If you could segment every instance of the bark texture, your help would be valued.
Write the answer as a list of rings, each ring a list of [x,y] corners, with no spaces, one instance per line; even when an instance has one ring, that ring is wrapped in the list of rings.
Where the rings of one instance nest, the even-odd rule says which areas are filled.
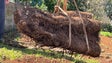
[[[59,13],[59,14],[54,16],[50,13],[41,11],[41,10],[33,8],[26,8],[19,10],[15,11],[14,15],[14,19],[16,24],[19,31],[28,36],[32,38],[38,43],[40,43],[47,46],[61,47],[69,50],[75,52],[88,55],[95,57],[99,56],[101,51],[101,49],[98,43],[99,39],[100,24],[97,20],[93,20],[92,18],[92,14],[90,13],[85,12],[81,12],[81,14],[83,17],[83,18],[87,32],[89,43],[90,50],[91,51],[87,52],[87,45],[85,40],[84,33],[81,21],[76,11],[68,11],[66,12],[70,15],[72,22],[72,42],[70,47],[68,47],[69,41],[69,30],[68,32],[69,28],[69,21],[66,16],[63,15],[65,14]]]

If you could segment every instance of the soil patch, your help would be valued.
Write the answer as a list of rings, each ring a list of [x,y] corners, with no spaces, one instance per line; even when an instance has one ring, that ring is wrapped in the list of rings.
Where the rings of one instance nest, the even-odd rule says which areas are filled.
[[[63,60],[58,59],[60,60],[53,59],[49,59],[42,57],[29,56],[25,56],[24,58],[13,60],[6,60],[2,62],[5,63],[70,63],[70,61],[62,59]]]
[[[103,36],[100,36],[101,40],[100,43],[102,44],[100,44],[102,51],[101,56],[100,54],[101,57],[99,59],[101,63],[112,63],[112,38]]]

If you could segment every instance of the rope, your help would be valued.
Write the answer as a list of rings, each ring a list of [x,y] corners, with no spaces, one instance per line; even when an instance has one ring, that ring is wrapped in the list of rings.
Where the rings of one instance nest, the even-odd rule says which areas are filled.
[[[83,29],[84,33],[87,46],[87,50],[88,48],[87,52],[89,52],[90,51],[88,38],[86,28],[83,20],[82,17],[81,13],[80,13],[77,5],[75,0],[73,0],[76,7],[76,11],[77,10],[81,20],[83,27]]]
[[[71,25],[71,21],[72,23],[71,19],[67,13],[61,8],[59,7],[61,6],[54,6],[60,9],[58,10],[62,10],[60,11],[62,12],[66,15],[69,20],[69,43],[68,47],[72,46],[71,45],[71,41],[72,40],[71,33],[71,28],[72,30]]]
[[[72,34],[71,31],[72,28],[71,28],[71,19],[65,11],[66,11],[66,9],[63,10],[62,8],[60,8],[60,2],[61,0],[58,0],[56,5],[55,5],[55,11],[53,12],[54,15],[55,11],[57,11],[58,14],[59,10],[64,13],[63,14],[65,14],[67,17],[69,21],[69,41],[68,42],[69,42],[69,45],[68,45],[69,48],[71,46],[71,40],[72,40],[71,34]],[[66,1],[64,1],[64,5],[66,5],[67,0]],[[58,9],[60,9],[58,10]],[[64,8],[64,7],[63,7]],[[64,11],[65,10],[65,11]]]
[[[56,5],[55,5],[53,14],[58,13],[59,13],[59,11],[58,7],[55,6],[60,6],[61,0],[58,0]]]

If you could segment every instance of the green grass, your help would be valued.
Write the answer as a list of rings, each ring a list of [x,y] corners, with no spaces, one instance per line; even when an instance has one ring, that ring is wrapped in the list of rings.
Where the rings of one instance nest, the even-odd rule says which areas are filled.
[[[102,32],[101,30],[100,35],[110,37],[112,37],[112,33],[103,31]]]
[[[12,49],[13,50],[8,50],[8,49],[4,47],[5,48],[1,48],[0,51],[0,59],[4,59],[4,58],[13,60],[14,59],[22,57],[22,52],[20,51],[16,51]]]
[[[0,60],[5,59],[5,58],[8,59],[12,60],[15,59],[22,57],[23,54],[22,51],[18,50],[15,50],[9,46],[5,45],[1,43],[0,44]]]
[[[3,60],[4,58],[4,57],[11,60],[19,58],[21,58],[25,55],[34,55],[38,57],[41,57],[39,56],[51,59],[51,58],[54,59],[52,58],[57,59],[65,59],[69,60],[73,63],[100,63],[96,60],[92,59],[86,59],[86,61],[83,57],[82,59],[80,54],[77,54],[73,55],[73,59],[72,57],[71,59],[69,54],[64,54],[66,55],[62,56],[62,53],[52,51],[48,50],[45,50],[45,51],[41,49],[36,49],[38,50],[34,49],[20,48],[13,47],[6,45],[2,43],[0,43],[0,60]]]
[[[99,63],[99,61],[94,59],[90,60],[92,59],[86,59],[85,62],[88,63]]]

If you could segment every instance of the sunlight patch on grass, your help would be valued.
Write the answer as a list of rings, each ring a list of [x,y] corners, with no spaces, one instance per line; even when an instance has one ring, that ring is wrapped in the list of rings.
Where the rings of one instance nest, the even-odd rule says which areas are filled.
[[[61,59],[65,59],[69,60],[74,63],[100,63],[98,61],[93,59],[88,59],[86,60],[80,57],[82,56],[79,54],[74,54],[72,59],[70,56],[70,54],[66,54],[63,56],[62,57],[62,53],[56,52],[49,50],[35,49],[20,48],[13,47],[6,45],[5,45],[1,43],[0,44],[0,60],[3,60],[4,58],[12,60],[14,59],[21,58],[25,55],[35,55],[37,57],[43,57],[51,59],[58,59],[56,60]]]
[[[12,49],[10,50],[6,49],[8,48],[2,47],[4,48],[0,48],[0,60],[5,59],[10,59],[11,60],[22,57],[22,55],[23,55],[21,51],[17,51],[16,49],[16,51]]]
[[[101,30],[100,35],[110,37],[112,37],[112,33],[103,31],[102,32]]]
[[[85,62],[88,63],[101,63],[97,60],[93,59],[85,59]]]

